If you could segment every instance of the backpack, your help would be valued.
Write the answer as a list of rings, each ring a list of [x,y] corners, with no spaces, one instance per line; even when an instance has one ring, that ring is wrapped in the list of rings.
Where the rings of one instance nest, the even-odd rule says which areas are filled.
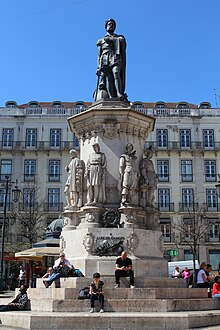
[[[78,269],[75,269],[73,273],[75,274],[72,276],[79,277],[84,277],[83,273]]]
[[[89,291],[90,289],[89,287],[85,287],[81,289],[80,290],[78,295],[78,299],[80,300],[87,299],[91,298],[90,297]]]

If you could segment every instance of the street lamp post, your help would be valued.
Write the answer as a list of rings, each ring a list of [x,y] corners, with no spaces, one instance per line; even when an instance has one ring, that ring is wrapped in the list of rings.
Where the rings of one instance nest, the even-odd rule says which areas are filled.
[[[0,276],[0,289],[2,292],[3,286],[3,271],[4,255],[5,237],[5,230],[7,215],[7,203],[9,188],[9,184],[15,182],[11,182],[9,176],[5,176],[5,181],[6,179],[5,186],[4,204],[3,215],[2,234],[1,254],[0,265],[1,263]],[[17,185],[17,179],[15,185],[15,186],[12,190],[12,198],[14,202],[17,202],[19,198],[20,194],[20,190]]]

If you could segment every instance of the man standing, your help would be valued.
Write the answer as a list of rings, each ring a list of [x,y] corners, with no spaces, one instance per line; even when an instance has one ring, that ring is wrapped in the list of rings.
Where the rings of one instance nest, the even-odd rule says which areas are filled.
[[[129,277],[130,279],[130,288],[134,288],[134,273],[132,269],[132,263],[131,259],[127,257],[127,254],[124,250],[121,254],[121,257],[117,258],[116,263],[115,278],[116,284],[116,288],[119,288],[120,286],[120,277]]]
[[[100,147],[98,143],[95,143],[92,145],[94,152],[89,155],[89,158],[86,167],[85,176],[87,179],[87,187],[88,191],[87,198],[87,205],[92,205],[103,204],[105,201],[105,174],[107,170],[107,164],[106,157],[104,153],[100,152]]]
[[[77,152],[75,149],[71,149],[73,150],[70,150],[70,155],[71,161],[69,165],[65,168],[68,174],[68,178],[67,181],[65,185],[64,193],[66,197],[67,202],[67,206],[64,208],[67,209],[74,207],[81,207],[82,205],[82,198],[83,190],[82,192],[83,184],[83,169],[82,162],[77,156]]]
[[[116,23],[114,19],[110,19],[105,22],[105,27],[107,34],[103,38],[99,39],[97,43],[98,51],[98,64],[97,75],[102,77],[99,86],[99,90],[106,90],[109,98],[113,98],[117,97],[126,99],[128,97],[124,94],[125,88],[125,80],[126,58],[126,41],[124,36],[115,34],[114,33],[116,27]],[[97,99],[97,90],[96,92],[95,102]]]
[[[26,306],[28,300],[27,291],[26,293],[28,286],[24,284],[22,284],[19,291],[21,291],[20,292],[13,301],[6,305],[0,305],[0,312],[5,311],[13,311],[24,310]]]
[[[138,179],[137,158],[135,155],[136,151],[134,150],[134,146],[130,143],[129,142],[126,146],[126,153],[125,153],[120,156],[119,163],[119,172],[120,176],[119,183],[119,190],[121,190],[121,202],[122,206],[124,206],[128,204],[134,204],[134,206],[137,202],[137,194],[136,187],[137,189]]]

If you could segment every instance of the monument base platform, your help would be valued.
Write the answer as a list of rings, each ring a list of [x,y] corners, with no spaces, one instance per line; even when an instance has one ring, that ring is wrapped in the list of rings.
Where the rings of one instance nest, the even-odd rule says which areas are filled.
[[[139,229],[129,228],[81,228],[83,229],[69,230],[62,230],[62,239],[64,243],[64,250],[69,259],[75,267],[80,269],[86,276],[91,277],[93,273],[100,272],[102,276],[109,275],[113,275],[115,270],[115,261],[124,249],[127,251],[129,256],[132,260],[135,276],[140,277],[150,276],[163,277],[167,276],[167,262],[163,257],[163,251],[161,238],[161,234],[159,231]]]

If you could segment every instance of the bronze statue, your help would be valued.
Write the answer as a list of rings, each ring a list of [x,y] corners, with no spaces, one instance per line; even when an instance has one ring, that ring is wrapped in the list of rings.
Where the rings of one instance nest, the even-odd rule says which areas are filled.
[[[127,96],[125,93],[125,86],[126,64],[126,41],[123,35],[118,35],[114,33],[116,27],[116,23],[113,18],[106,21],[105,26],[107,33],[103,38],[99,39],[97,43],[98,49],[98,67],[97,71],[98,79],[97,88],[95,94],[95,101],[102,98],[119,98],[122,100],[127,100]]]

